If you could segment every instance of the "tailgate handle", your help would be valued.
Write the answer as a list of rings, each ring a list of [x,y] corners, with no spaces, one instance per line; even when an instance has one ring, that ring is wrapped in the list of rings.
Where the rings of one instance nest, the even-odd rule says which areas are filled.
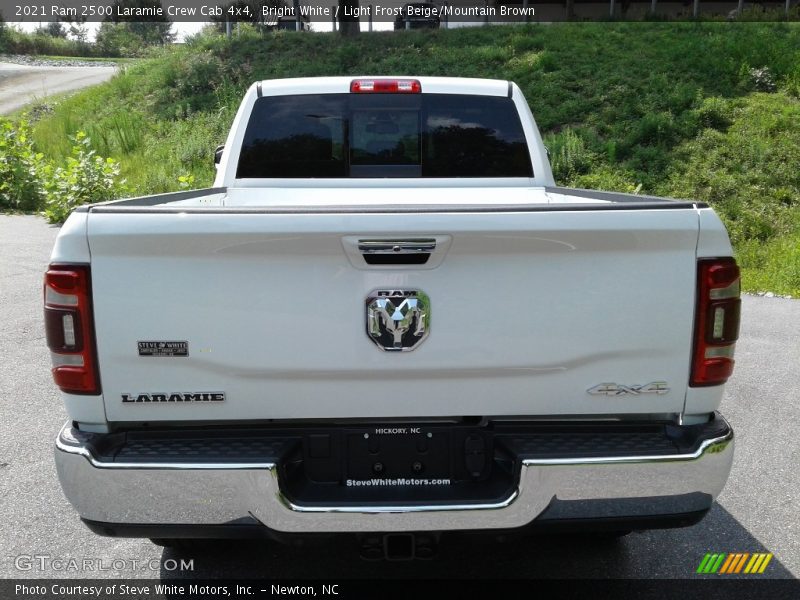
[[[375,239],[362,239],[358,241],[358,248],[367,264],[374,265],[404,265],[425,264],[436,247],[436,240],[431,238],[422,239],[403,239],[399,240]]]

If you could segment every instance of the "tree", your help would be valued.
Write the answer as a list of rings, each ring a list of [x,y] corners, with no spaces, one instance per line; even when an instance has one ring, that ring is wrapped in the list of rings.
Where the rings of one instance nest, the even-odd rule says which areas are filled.
[[[0,10],[0,52],[7,52],[6,45],[6,39],[7,35],[6,26],[2,13]]]
[[[132,33],[126,24],[119,24],[106,21],[101,23],[96,33],[95,44],[96,49],[99,54],[105,56],[128,56],[137,55],[145,45],[139,37]]]
[[[117,25],[123,25],[126,30],[141,40],[144,45],[163,45],[174,42],[176,36],[172,31],[172,23],[162,10],[162,15],[148,16],[146,22],[141,21],[142,17],[135,14],[137,8],[146,11],[151,11],[162,6],[160,0],[115,0],[113,14],[105,19],[105,22],[110,22]],[[119,7],[124,7],[131,14],[120,14]]]
[[[358,16],[359,0],[338,0],[338,5],[339,15],[338,19],[339,31],[343,36],[354,36],[360,33],[360,25]]]
[[[35,30],[35,34],[40,35],[45,35],[57,38],[67,38],[67,32],[61,22],[55,21],[57,22],[49,22]]]
[[[174,41],[175,36],[171,31],[172,23],[116,22],[104,21],[99,26],[95,40],[96,47],[100,54],[110,56],[137,56],[147,47],[167,44]]]
[[[157,0],[124,0],[116,0],[114,6],[114,12],[101,23],[96,35],[95,43],[98,50],[101,54],[109,56],[134,56],[140,54],[146,47],[164,45],[174,42],[176,36],[172,31],[172,23],[166,15],[158,15],[150,16],[147,22],[142,21],[142,16],[136,14],[136,9],[140,9],[152,14],[155,9],[161,7],[161,2]],[[121,13],[117,7],[124,7],[129,14]]]
[[[275,15],[277,9],[286,7],[286,2],[282,0],[233,0],[227,3],[218,5],[224,10],[222,15],[209,17],[215,23],[216,29],[221,32],[225,32],[226,22],[238,22],[249,23],[258,28],[269,30],[273,29],[277,22]],[[265,13],[265,8],[274,9]]]
[[[80,44],[86,44],[88,39],[88,31],[84,21],[77,21],[75,22],[70,22],[69,32],[69,36]]]

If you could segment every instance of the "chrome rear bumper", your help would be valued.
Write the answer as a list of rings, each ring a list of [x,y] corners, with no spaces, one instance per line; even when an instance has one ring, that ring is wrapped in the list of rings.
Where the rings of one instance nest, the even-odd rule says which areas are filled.
[[[84,520],[108,524],[186,526],[261,524],[274,531],[292,533],[329,532],[382,532],[513,529],[523,527],[538,519],[631,519],[701,512],[707,510],[723,488],[731,468],[734,447],[732,430],[723,419],[710,438],[702,439],[691,453],[577,458],[527,458],[522,460],[518,487],[507,497],[492,503],[380,506],[305,506],[292,503],[280,489],[277,463],[189,462],[143,462],[127,463],[102,460],[91,451],[91,435],[77,431],[67,424],[57,436],[55,454],[57,471],[66,496]]]

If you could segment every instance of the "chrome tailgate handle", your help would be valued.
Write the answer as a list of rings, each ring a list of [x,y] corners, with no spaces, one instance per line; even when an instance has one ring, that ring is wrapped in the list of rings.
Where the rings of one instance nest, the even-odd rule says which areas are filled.
[[[397,240],[375,239],[360,239],[358,242],[358,249],[363,254],[397,254],[401,255],[418,254],[431,254],[436,248],[436,239],[426,238],[424,239],[411,239]]]
[[[452,241],[452,236],[448,234],[421,233],[417,235],[401,233],[364,233],[360,235],[342,236],[342,242],[344,251],[352,265],[358,269],[379,269],[383,270],[406,269],[435,269],[445,257]]]

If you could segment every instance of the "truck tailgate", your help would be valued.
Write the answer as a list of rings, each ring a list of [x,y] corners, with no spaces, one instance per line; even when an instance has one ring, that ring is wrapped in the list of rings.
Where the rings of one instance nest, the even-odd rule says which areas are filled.
[[[88,226],[98,358],[107,417],[112,422],[336,418],[413,418],[461,416],[608,415],[682,412],[687,386],[693,321],[698,217],[695,209],[595,210],[585,206],[580,210],[404,213],[323,211],[315,214],[262,211],[89,213]],[[367,335],[365,298],[374,290],[419,290],[430,299],[429,335],[411,352],[383,352]],[[437,239],[441,252],[434,265],[371,265],[359,263],[358,240]],[[140,347],[140,343],[187,342],[186,357]],[[214,401],[179,402],[175,394],[217,394]],[[660,381],[657,394],[637,387]]]

